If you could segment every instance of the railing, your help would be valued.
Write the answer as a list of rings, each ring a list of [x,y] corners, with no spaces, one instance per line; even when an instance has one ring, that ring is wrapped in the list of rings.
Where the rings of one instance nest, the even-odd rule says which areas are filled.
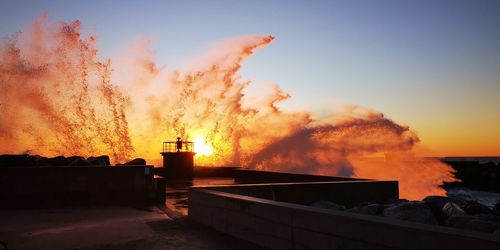
[[[167,142],[163,142],[163,153],[168,152],[193,152],[194,148],[194,143],[189,141],[182,141],[181,144],[182,145],[180,149],[177,148],[177,141],[171,141]]]

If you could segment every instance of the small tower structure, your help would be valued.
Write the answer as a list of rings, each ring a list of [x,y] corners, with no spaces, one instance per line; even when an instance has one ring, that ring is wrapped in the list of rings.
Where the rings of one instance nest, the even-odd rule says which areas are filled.
[[[163,142],[163,149],[161,153],[160,153],[163,157],[163,169],[162,174],[166,179],[173,180],[192,180],[194,175],[194,155],[195,155],[193,142],[187,141],[182,141],[178,136],[177,141],[171,141]]]

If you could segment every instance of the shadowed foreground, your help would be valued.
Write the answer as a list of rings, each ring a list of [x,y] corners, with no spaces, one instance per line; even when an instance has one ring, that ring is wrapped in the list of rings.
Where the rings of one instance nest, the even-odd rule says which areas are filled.
[[[0,240],[6,243],[9,249],[237,249],[254,249],[258,248],[250,243],[235,239],[190,221],[183,217],[176,219],[169,218],[159,207],[136,208],[124,207],[96,207],[94,208],[67,208],[11,211],[0,211]]]

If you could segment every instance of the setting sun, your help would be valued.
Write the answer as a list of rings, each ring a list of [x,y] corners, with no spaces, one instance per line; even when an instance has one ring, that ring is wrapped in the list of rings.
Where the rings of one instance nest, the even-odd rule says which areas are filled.
[[[194,151],[196,152],[196,156],[194,157],[206,156],[210,156],[213,152],[213,148],[211,144],[207,142],[204,138],[200,137],[196,137],[194,140]]]

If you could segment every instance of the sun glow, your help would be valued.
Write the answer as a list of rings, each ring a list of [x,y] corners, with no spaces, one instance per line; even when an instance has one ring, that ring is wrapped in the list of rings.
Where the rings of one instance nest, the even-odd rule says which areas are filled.
[[[206,141],[203,137],[196,137],[193,142],[194,142],[194,150],[196,153],[195,157],[205,156],[209,156],[212,155],[213,151],[213,148],[211,144]]]

